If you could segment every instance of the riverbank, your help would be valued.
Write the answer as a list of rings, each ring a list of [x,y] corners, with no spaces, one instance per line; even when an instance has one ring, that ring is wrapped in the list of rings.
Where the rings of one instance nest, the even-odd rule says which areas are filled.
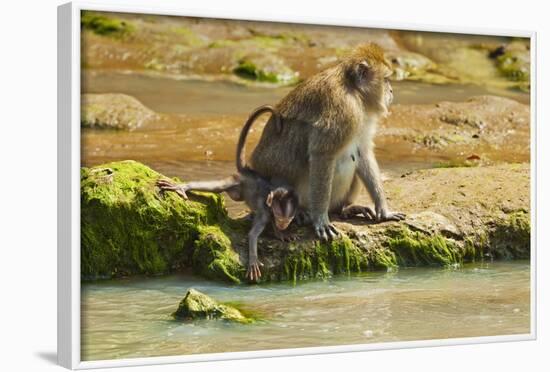
[[[383,48],[394,69],[393,81],[421,81],[433,84],[463,84],[468,83],[506,90],[529,91],[530,64],[529,43],[527,39],[484,36],[402,31],[348,27],[332,27],[269,22],[237,21],[188,17],[155,16],[87,11],[82,16],[82,66],[87,69],[110,69],[122,71],[146,71],[185,78],[218,79],[263,86],[292,85],[336,63],[355,46],[368,41],[377,43]]]
[[[526,163],[483,167],[445,168],[412,172],[384,182],[391,208],[407,213],[407,219],[401,223],[368,224],[364,221],[336,222],[336,226],[345,234],[334,242],[322,243],[314,239],[309,228],[298,228],[299,241],[284,244],[264,234],[259,242],[259,258],[264,263],[262,281],[299,280],[311,278],[326,278],[336,274],[380,269],[385,270],[406,266],[453,266],[472,261],[530,257],[530,167]],[[93,168],[83,168],[81,173],[82,233],[81,273],[83,279],[109,278],[138,274],[156,275],[189,269],[203,277],[236,283],[243,281],[247,259],[247,233],[250,223],[244,219],[234,220],[227,216],[222,196],[200,193],[187,202],[172,193],[160,194],[155,182],[164,176],[136,161],[114,162]]]

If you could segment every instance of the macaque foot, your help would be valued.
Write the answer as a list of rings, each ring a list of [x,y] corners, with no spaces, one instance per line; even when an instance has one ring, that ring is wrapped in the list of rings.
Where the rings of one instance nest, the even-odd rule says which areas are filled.
[[[162,179],[157,181],[156,185],[163,191],[173,191],[177,193],[179,195],[186,200],[188,200],[188,197],[185,189],[184,184],[177,184],[169,180],[164,180]]]
[[[405,219],[406,218],[406,214],[399,212],[392,212],[385,210],[379,210],[378,212],[377,210],[376,220],[377,222],[396,221],[400,221]]]
[[[374,211],[370,207],[355,205],[349,205],[344,207],[343,206],[340,216],[343,219],[349,219],[361,215],[368,220],[372,221],[376,221],[376,215]]]
[[[330,222],[327,215],[327,217],[321,218],[314,224],[314,230],[317,237],[322,240],[325,241],[334,239],[340,235],[340,233],[336,227],[332,224]]]
[[[252,281],[256,281],[260,279],[261,275],[260,266],[264,266],[263,263],[259,262],[257,258],[250,258],[249,261],[248,265],[248,269],[245,277],[251,280]]]

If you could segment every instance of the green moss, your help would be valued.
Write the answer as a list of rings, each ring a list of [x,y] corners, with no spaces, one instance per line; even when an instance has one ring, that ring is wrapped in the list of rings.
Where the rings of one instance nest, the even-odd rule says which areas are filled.
[[[281,71],[277,71],[260,68],[252,61],[245,59],[239,59],[237,67],[233,68],[233,73],[244,79],[270,83],[285,84],[295,84],[298,80],[296,74],[287,69],[282,69]]]
[[[246,60],[240,60],[237,67],[233,70],[236,75],[243,78],[251,80],[256,80],[262,82],[279,83],[279,78],[276,73],[266,72],[258,68],[255,64],[250,61]]]
[[[453,266],[462,262],[459,247],[455,242],[438,234],[431,236],[426,235],[420,232],[415,232],[405,227],[400,228],[400,229],[393,231],[393,236],[389,239],[387,243],[390,250],[395,253],[397,263],[401,266],[422,266],[426,265],[441,266]]]
[[[123,161],[106,164],[92,168],[81,168],[81,272],[84,279],[119,276],[134,274],[146,274],[153,275],[165,273],[188,265],[195,249],[194,242],[200,235],[204,226],[218,223],[226,214],[221,196],[210,194],[199,195],[193,200],[185,201],[174,193],[167,193],[160,195],[155,184],[162,176],[144,165],[133,161]],[[203,261],[206,265],[212,263]]]
[[[108,36],[116,36],[121,37],[129,34],[135,30],[133,25],[125,21],[87,11],[83,11],[81,14],[81,28],[90,30],[99,35]]]
[[[235,283],[240,283],[239,277],[243,275],[243,267],[239,262],[239,258],[237,254],[232,248],[231,242],[218,226],[203,226],[199,228],[199,234],[194,243],[195,248],[192,258],[192,264],[195,272],[208,278],[227,281]]]
[[[529,214],[523,211],[519,211],[510,214],[505,218],[496,223],[489,235],[489,244],[494,258],[505,259],[526,259],[530,257],[531,227]]]
[[[255,320],[246,316],[239,310],[232,306],[225,304],[221,304],[204,294],[194,289],[189,289],[185,296],[178,305],[178,309],[172,314],[175,319],[180,320],[211,319],[219,319],[227,321],[242,323],[251,323]]]
[[[367,252],[368,261],[368,265],[369,269],[378,270],[382,269],[389,270],[396,268],[398,266],[396,257],[395,253],[385,248],[380,248],[376,249],[373,249]]]
[[[279,280],[289,280],[294,281],[313,278],[322,279],[328,278],[336,274],[349,274],[353,272],[361,272],[369,267],[368,257],[357,247],[352,242],[348,237],[344,236],[330,242],[308,241],[307,244],[293,244],[289,245],[289,251],[282,261],[282,267],[275,270],[280,273]]]
[[[474,161],[465,160],[461,159],[454,159],[452,160],[440,162],[433,164],[433,168],[458,168],[471,167],[475,167],[479,164]]]
[[[510,80],[514,81],[525,82],[530,81],[529,65],[520,58],[511,52],[507,52],[496,58],[498,68],[500,72]]]
[[[172,28],[172,32],[174,32],[181,40],[182,38],[182,43],[189,46],[200,46],[204,44],[204,42],[202,38],[189,28],[185,27],[181,26],[183,27],[176,27]]]

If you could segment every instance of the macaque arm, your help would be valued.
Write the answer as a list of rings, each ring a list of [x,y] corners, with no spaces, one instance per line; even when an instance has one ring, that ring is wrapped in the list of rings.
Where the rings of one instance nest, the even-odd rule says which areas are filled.
[[[225,192],[235,201],[241,201],[242,199],[240,182],[237,176],[231,176],[221,180],[207,181],[194,181],[180,185],[182,187],[187,191],[202,191],[218,193]]]
[[[248,268],[246,276],[252,280],[258,280],[261,276],[261,272],[259,267],[262,265],[258,260],[257,248],[258,238],[265,228],[265,227],[269,221],[269,216],[265,212],[259,211],[255,214],[252,227],[248,234],[249,242],[249,255]]]
[[[314,229],[317,236],[323,240],[331,239],[339,235],[337,230],[330,222],[328,215],[333,179],[336,162],[333,157],[326,156],[319,154],[311,154],[310,159],[309,172],[309,194],[310,212]]]

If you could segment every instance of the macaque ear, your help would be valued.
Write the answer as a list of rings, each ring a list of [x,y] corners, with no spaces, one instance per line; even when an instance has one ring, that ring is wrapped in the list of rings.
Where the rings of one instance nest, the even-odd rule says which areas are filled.
[[[355,69],[357,78],[360,83],[365,83],[370,72],[371,68],[370,64],[366,61],[362,61],[356,65]]]
[[[273,196],[274,196],[273,192],[270,192],[267,197],[266,200],[266,205],[269,207],[271,207],[273,202]]]

